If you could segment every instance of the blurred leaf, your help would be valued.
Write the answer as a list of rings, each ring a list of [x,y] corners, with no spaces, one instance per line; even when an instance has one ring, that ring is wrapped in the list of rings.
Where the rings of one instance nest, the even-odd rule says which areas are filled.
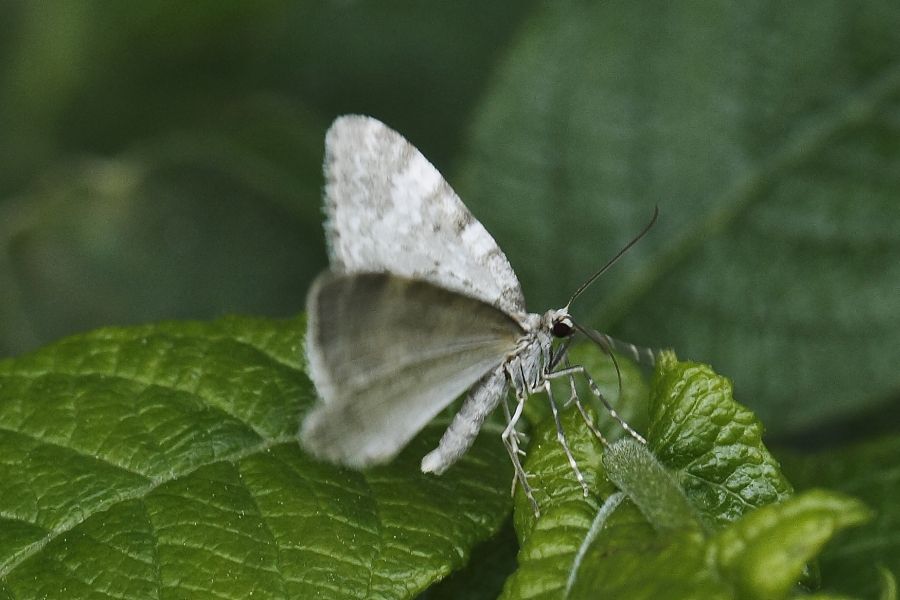
[[[302,320],[274,321],[232,318],[210,323],[174,323],[126,329],[106,329],[70,338],[21,358],[0,362],[0,532],[0,595],[12,597],[251,597],[363,597],[408,598],[464,563],[472,547],[498,529],[510,505],[505,492],[510,479],[509,464],[497,436],[482,436],[460,464],[440,479],[419,473],[419,461],[448,423],[437,420],[393,464],[361,473],[318,464],[300,452],[295,436],[299,417],[314,396],[300,359]]]
[[[114,153],[135,140],[164,130],[192,127],[236,99],[252,93],[271,93],[315,108],[325,121],[342,112],[365,112],[384,116],[422,143],[421,134],[435,142],[428,147],[445,160],[456,147],[461,123],[486,80],[492,60],[533,2],[502,1],[486,6],[473,0],[428,7],[409,0],[369,4],[315,0],[299,3],[272,0],[250,3],[233,0],[193,2],[187,7],[156,0],[134,3],[114,3],[98,0],[75,3],[52,0],[6,10],[11,32],[0,49],[6,51],[8,68],[0,74],[0,106],[9,113],[0,119],[20,153],[0,153],[0,175],[0,193],[5,179],[20,177],[10,166],[28,169],[64,149],[92,153]],[[480,18],[470,19],[476,9]]]
[[[444,3],[424,3],[413,0],[389,0],[376,3],[320,1],[295,3],[285,17],[279,43],[267,65],[261,65],[271,80],[288,85],[289,89],[330,118],[347,112],[374,115],[402,133],[445,173],[455,156],[471,112],[492,75],[495,61],[537,1],[503,0],[487,3],[476,0],[460,0]]]
[[[827,541],[838,531],[865,522],[872,514],[861,502],[830,492],[813,489],[776,505],[765,506],[747,515],[718,534],[714,542],[719,568],[733,583],[740,597],[753,598],[773,598],[784,597],[800,577],[806,564],[815,557]]]
[[[561,305],[575,287],[626,243],[648,221],[654,204],[660,204],[660,223],[604,281],[572,307],[584,322],[613,328],[624,339],[645,345],[671,347],[733,376],[747,402],[776,433],[796,432],[885,400],[900,391],[896,365],[900,340],[900,261],[895,259],[900,245],[900,171],[896,168],[900,147],[900,62],[900,4],[892,1],[751,4],[731,0],[710,4],[607,2],[550,2],[532,16],[505,60],[471,130],[471,152],[457,188],[506,251],[522,280],[531,310]]]
[[[55,129],[60,111],[72,98],[84,72],[86,61],[87,12],[83,3],[54,2],[26,3],[5,2],[0,15],[8,32],[3,38],[0,74],[0,128],[4,133],[0,149],[0,198],[33,175],[54,152]]]
[[[321,154],[321,124],[261,98],[244,106],[242,112],[256,128],[217,133],[196,131],[149,141],[115,160],[83,160],[52,173],[27,194],[0,207],[0,354],[18,353],[73,332],[111,324],[120,325],[136,321],[196,317],[227,312],[290,314],[302,307],[308,283],[320,270],[325,260],[319,210],[321,173],[292,173],[289,165],[281,165],[261,140],[293,149],[297,164],[305,164]],[[276,136],[266,124],[277,115],[282,124]]]
[[[346,111],[374,113],[386,118],[445,166],[455,157],[464,120],[488,76],[495,57],[532,3],[507,0],[485,7],[473,0],[428,8],[410,0],[379,3],[202,1],[186,7],[164,2],[119,3],[91,0],[74,4],[52,0],[46,3],[2,6],[0,31],[11,33],[0,44],[0,180],[0,356],[23,352],[64,335],[104,325],[120,325],[169,318],[203,318],[234,312],[270,315],[294,314],[302,305],[309,282],[325,265],[321,208],[321,164],[324,132],[333,115]],[[109,172],[131,173],[125,185],[109,189]]]
[[[881,588],[880,600],[897,600],[898,594],[898,588],[896,578],[892,572],[883,567],[879,567],[879,572]]]
[[[842,592],[876,599],[884,587],[875,568],[880,566],[895,574],[900,573],[900,451],[900,435],[894,434],[864,443],[807,456],[784,456],[784,468],[799,488],[827,486],[859,498],[874,510],[874,517],[869,524],[845,533],[839,546],[827,548],[820,558],[824,585]]]
[[[708,537],[696,530],[672,530],[661,533],[655,531],[627,501],[608,519],[603,535],[587,550],[569,598],[596,598],[601,597],[639,599],[730,598],[775,600],[787,597],[807,561],[834,532],[863,521],[869,513],[858,501],[826,492],[808,492],[780,503],[763,507],[728,525],[716,536]]]

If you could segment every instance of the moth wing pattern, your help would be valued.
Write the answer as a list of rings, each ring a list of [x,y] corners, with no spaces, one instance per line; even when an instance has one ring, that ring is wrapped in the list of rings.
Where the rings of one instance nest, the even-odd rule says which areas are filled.
[[[481,300],[511,315],[524,314],[525,304],[520,284],[505,255],[481,223],[477,221],[437,170],[417,149],[398,133],[374,118],[357,115],[348,115],[337,118],[326,135],[324,169],[326,178],[324,205],[326,220],[325,228],[332,270],[345,273],[386,272],[431,283]]]
[[[382,273],[352,274],[326,273],[314,282],[308,297],[307,363],[309,373],[322,399],[305,418],[299,437],[305,447],[317,456],[358,469],[388,461],[437,414],[491,370],[502,363],[524,333],[516,321],[502,311],[477,299],[422,281]]]

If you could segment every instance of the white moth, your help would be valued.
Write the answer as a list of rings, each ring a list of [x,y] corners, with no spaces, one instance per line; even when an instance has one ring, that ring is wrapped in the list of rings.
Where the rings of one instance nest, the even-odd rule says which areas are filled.
[[[570,336],[578,329],[607,348],[615,342],[606,336],[576,326],[567,306],[540,314],[527,313],[520,284],[507,259],[487,230],[475,219],[440,174],[406,139],[374,118],[353,115],[339,117],[326,134],[324,206],[330,269],[315,281],[309,293],[306,347],[309,373],[321,400],[304,419],[299,436],[304,447],[319,458],[358,468],[389,462],[421,429],[465,390],[470,392],[435,449],[422,458],[421,471],[442,474],[470,448],[486,417],[501,403],[508,420],[502,436],[520,482],[538,515],[538,508],[522,467],[516,426],[528,395],[546,392],[570,466],[587,494],[586,486],[566,442],[549,382],[556,377],[569,377],[575,402],[593,432],[600,436],[575,395],[574,376],[585,376],[592,391],[630,434],[644,440],[617,416],[581,366],[561,366]],[[506,391],[511,388],[515,396],[514,411],[509,410]],[[554,337],[566,340],[554,351]],[[577,296],[605,267],[572,296]]]

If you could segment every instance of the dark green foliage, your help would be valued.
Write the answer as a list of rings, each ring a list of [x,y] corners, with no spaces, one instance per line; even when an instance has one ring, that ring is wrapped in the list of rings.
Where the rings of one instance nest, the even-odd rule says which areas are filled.
[[[790,598],[822,581],[815,598],[895,598],[900,564],[900,428],[900,169],[900,4],[892,0],[845,2],[457,2],[208,1],[192,2],[0,2],[0,357],[16,357],[0,363],[0,598],[318,597],[553,598],[714,598]],[[540,396],[529,403],[529,467],[543,514],[536,522],[524,498],[508,499],[511,471],[492,422],[467,460],[440,479],[418,473],[418,460],[434,443],[450,414],[430,426],[394,464],[360,474],[319,465],[300,453],[293,435],[313,395],[301,361],[302,319],[215,319],[226,313],[278,316],[301,314],[308,283],[326,264],[320,209],[322,139],[329,121],[345,112],[371,113],[404,134],[435,163],[508,254],[534,312],[563,304],[575,287],[640,229],[658,204],[661,218],[652,233],[571,307],[578,321],[638,344],[674,348],[685,363],[670,355],[648,383],[624,360],[621,399],[611,364],[590,347],[572,349],[628,420],[649,437],[647,450],[624,441],[605,452],[570,409],[563,415],[570,442],[592,488],[587,499],[571,475]],[[208,321],[103,329],[57,341],[65,335],[98,327],[198,318]],[[617,440],[622,433],[602,411],[596,414],[603,433]]]

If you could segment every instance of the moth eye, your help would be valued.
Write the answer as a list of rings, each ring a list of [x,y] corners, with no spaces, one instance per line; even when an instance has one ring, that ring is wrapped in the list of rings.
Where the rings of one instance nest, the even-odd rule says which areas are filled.
[[[552,329],[552,333],[555,337],[560,338],[564,338],[569,336],[572,332],[572,328],[570,324],[565,320],[560,320],[553,323]]]

